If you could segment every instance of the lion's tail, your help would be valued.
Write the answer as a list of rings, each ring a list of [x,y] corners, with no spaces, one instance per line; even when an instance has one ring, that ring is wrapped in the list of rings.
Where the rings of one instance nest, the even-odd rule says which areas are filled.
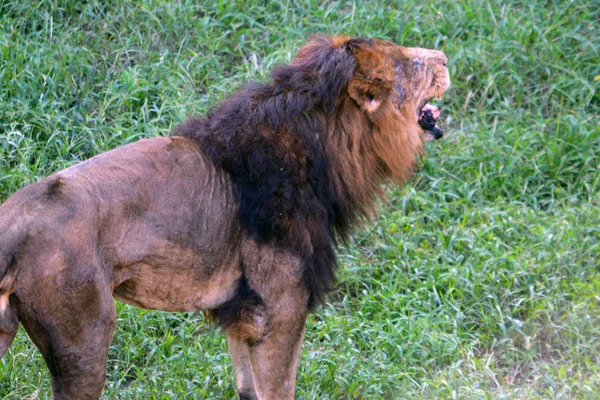
[[[11,345],[18,330],[19,322],[17,314],[9,301],[9,297],[14,288],[15,281],[17,273],[15,259],[12,255],[8,257],[0,251],[0,360]]]

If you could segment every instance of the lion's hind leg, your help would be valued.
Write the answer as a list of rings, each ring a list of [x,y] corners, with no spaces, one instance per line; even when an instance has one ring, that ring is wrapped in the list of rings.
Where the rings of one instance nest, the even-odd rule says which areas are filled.
[[[96,399],[100,397],[104,384],[107,354],[116,323],[116,312],[110,286],[100,266],[93,264],[79,266],[61,265],[45,265],[45,270],[51,269],[52,273],[32,280],[16,291],[15,309],[27,333],[42,354],[50,372],[53,399]],[[47,264],[54,264],[56,259],[63,263],[63,257],[55,257]]]
[[[19,324],[18,317],[13,307],[10,303],[10,295],[14,288],[14,271],[9,271],[5,276],[0,279],[0,359],[3,357],[12,343],[18,330]]]

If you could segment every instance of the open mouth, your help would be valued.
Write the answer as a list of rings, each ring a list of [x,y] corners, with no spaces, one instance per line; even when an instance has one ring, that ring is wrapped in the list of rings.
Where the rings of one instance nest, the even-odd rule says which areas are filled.
[[[444,134],[443,130],[436,124],[440,116],[440,112],[438,108],[426,102],[424,106],[420,109],[419,114],[418,121],[420,125],[424,130],[428,132],[429,139],[440,139]]]

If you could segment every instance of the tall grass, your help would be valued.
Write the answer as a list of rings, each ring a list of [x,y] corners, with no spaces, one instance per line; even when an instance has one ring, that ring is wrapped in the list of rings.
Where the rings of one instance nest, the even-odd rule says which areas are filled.
[[[19,188],[64,167],[138,138],[165,135],[189,114],[202,113],[249,79],[265,79],[272,66],[289,61],[298,47],[311,33],[346,34],[389,39],[402,45],[438,48],[447,53],[453,85],[441,105],[448,136],[430,147],[418,178],[404,189],[392,189],[379,219],[357,230],[350,244],[339,251],[343,266],[339,284],[327,304],[310,317],[299,370],[297,397],[307,399],[412,399],[417,398],[502,399],[599,398],[600,377],[600,8],[595,1],[344,1],[92,1],[58,0],[0,1],[0,202]],[[224,337],[206,325],[201,314],[148,312],[118,304],[119,323],[109,354],[105,398],[235,398],[235,384]],[[49,376],[39,354],[22,330],[0,366],[0,398],[49,398]]]

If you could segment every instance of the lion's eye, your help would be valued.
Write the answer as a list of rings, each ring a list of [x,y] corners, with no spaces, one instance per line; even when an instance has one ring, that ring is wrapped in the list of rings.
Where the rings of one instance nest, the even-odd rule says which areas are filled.
[[[367,97],[368,101],[373,101],[375,97],[373,93],[369,92],[366,93],[366,99]]]

